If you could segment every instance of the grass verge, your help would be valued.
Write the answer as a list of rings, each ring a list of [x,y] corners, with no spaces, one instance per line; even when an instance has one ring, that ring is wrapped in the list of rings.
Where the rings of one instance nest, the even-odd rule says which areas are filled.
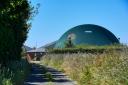
[[[0,72],[0,85],[23,85],[23,83],[28,74],[29,74],[30,68],[31,67],[28,62],[24,59],[23,59],[19,61],[13,61],[9,63],[7,67],[1,67]]]
[[[54,54],[48,54],[43,57],[41,61],[44,65],[52,66],[53,67],[57,69],[62,70],[74,80],[76,80],[77,81],[79,85],[128,85],[128,49],[126,48],[125,48],[120,51],[115,50],[111,50],[108,52],[99,53],[95,54],[89,53],[74,53]]]

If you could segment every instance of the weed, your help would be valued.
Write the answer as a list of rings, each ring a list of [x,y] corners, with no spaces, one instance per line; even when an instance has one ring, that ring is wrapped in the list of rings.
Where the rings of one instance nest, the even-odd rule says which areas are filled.
[[[126,48],[124,48],[119,51],[117,50],[108,50],[107,52],[92,54],[94,53],[73,53],[49,54],[45,55],[42,59],[41,62],[45,65],[46,61],[48,65],[55,68],[59,69],[63,69],[66,74],[72,78],[72,79],[77,81],[79,85],[128,85],[128,49]]]
[[[53,79],[53,77],[51,73],[50,72],[46,72],[45,75],[48,80],[48,81],[52,81]]]

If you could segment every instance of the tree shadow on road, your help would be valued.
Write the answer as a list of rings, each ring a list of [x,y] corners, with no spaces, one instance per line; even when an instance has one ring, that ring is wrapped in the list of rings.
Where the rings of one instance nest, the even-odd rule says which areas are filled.
[[[72,82],[65,76],[67,75],[65,75],[61,72],[55,69],[49,67],[45,67],[41,65],[37,64],[32,64],[31,73],[27,79],[24,83],[24,85],[38,85],[43,84],[41,85],[48,83],[49,83],[49,80],[46,76],[46,72],[47,72],[51,73],[52,77],[52,80],[50,82],[57,83],[63,83]]]

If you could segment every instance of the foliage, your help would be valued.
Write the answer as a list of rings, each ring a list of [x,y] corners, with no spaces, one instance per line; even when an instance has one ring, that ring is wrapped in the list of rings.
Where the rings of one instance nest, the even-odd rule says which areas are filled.
[[[48,65],[56,68],[56,65],[60,71],[60,69],[62,69],[64,70],[66,74],[70,76],[72,79],[77,81],[79,85],[127,85],[128,83],[128,49],[127,47],[123,49],[121,50],[123,51],[112,50],[108,52],[94,54],[88,53],[75,53],[69,54],[71,53],[59,54],[48,54],[43,57],[41,62]]]
[[[68,38],[67,42],[65,44],[65,48],[70,48],[74,47],[74,45],[71,38]]]
[[[121,45],[112,45],[106,46],[108,45],[104,46],[98,46],[84,45],[78,45],[73,48],[63,48],[59,49],[61,48],[56,49],[58,48],[54,49],[48,51],[51,53],[59,53],[57,54],[63,53],[61,54],[66,53],[101,53],[113,50],[120,50],[125,46]]]
[[[48,80],[48,81],[52,81],[53,79],[53,77],[51,73],[50,72],[46,72],[45,75]]]
[[[33,12],[32,10],[33,8],[27,0],[1,0],[0,3],[0,63],[3,65],[7,64],[5,63],[11,60],[19,60],[21,57],[21,53],[23,44],[27,37],[27,34],[29,30],[30,24],[29,22],[28,24],[28,20],[33,16],[31,16]]]
[[[20,60],[22,61],[15,61],[8,63],[8,67],[1,67],[0,72],[0,85],[22,85],[24,80],[29,73],[30,69],[30,67],[29,63],[25,60]]]

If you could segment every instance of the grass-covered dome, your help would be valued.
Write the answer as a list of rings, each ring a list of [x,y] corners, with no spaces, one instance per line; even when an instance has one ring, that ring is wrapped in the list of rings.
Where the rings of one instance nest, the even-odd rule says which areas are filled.
[[[86,44],[87,45],[109,45],[117,43],[119,43],[119,41],[115,36],[115,35],[103,27],[96,25],[90,24],[86,24],[84,25],[80,25],[73,28],[69,30],[65,33],[64,33],[60,39],[56,42],[55,48],[64,48],[67,41],[70,39],[73,44],[76,45]]]

